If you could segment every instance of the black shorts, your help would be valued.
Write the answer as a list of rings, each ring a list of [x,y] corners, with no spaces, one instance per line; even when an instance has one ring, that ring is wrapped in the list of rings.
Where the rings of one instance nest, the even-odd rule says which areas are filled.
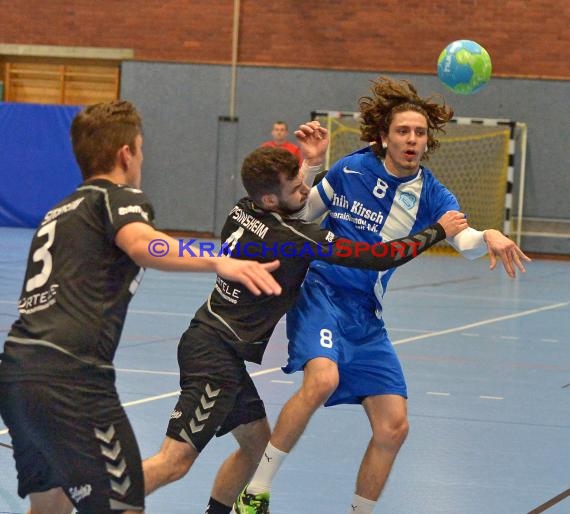
[[[229,343],[224,343],[216,333],[204,326],[193,322],[188,330],[183,334],[178,347],[178,361],[180,368],[180,379],[181,393],[170,419],[166,435],[176,440],[188,442],[199,452],[207,445],[214,435],[221,436],[231,431],[238,426],[266,417],[264,405],[247,371],[243,359],[239,357]]]
[[[102,514],[122,512],[126,510],[144,511],[144,484],[140,452],[133,431],[120,402],[114,387],[104,388],[82,384],[78,382],[45,380],[0,383],[0,413],[11,435],[18,476],[18,494],[23,498],[31,493],[43,492],[61,486],[80,514]]]

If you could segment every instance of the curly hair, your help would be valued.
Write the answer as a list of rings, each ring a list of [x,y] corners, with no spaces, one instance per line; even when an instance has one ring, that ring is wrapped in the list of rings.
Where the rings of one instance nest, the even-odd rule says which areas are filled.
[[[373,96],[364,96],[359,99],[360,113],[360,139],[367,142],[376,143],[373,147],[376,154],[383,158],[386,152],[381,145],[381,133],[388,133],[390,125],[396,113],[407,111],[414,111],[423,115],[426,119],[428,127],[428,139],[427,148],[424,158],[428,158],[429,154],[438,148],[440,143],[434,136],[435,132],[444,132],[443,127],[453,116],[453,109],[444,103],[438,103],[435,96],[424,98],[419,96],[414,85],[405,80],[395,81],[386,77],[379,77],[375,82],[373,80],[371,89]]]

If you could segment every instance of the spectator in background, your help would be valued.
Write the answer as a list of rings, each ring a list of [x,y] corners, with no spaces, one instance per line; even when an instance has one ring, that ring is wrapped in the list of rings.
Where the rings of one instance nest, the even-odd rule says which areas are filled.
[[[288,125],[283,121],[276,121],[273,125],[272,132],[271,130],[272,139],[261,144],[260,147],[277,147],[285,149],[294,155],[298,160],[300,165],[303,159],[299,147],[287,140],[288,134]]]

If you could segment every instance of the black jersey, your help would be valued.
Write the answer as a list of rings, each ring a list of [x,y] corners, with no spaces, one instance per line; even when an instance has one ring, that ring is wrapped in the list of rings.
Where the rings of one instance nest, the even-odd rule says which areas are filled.
[[[233,345],[240,356],[247,360],[260,363],[267,343],[278,321],[295,303],[310,262],[316,259],[346,266],[373,269],[380,271],[403,264],[446,237],[443,228],[437,223],[417,234],[388,243],[390,247],[382,251],[361,245],[353,241],[337,238],[333,233],[314,224],[297,219],[285,218],[274,212],[270,212],[257,208],[249,198],[243,198],[230,212],[222,230],[222,240],[231,252],[232,258],[253,259],[264,262],[279,258],[282,265],[272,274],[282,287],[281,296],[267,295],[255,296],[240,284],[217,276],[215,288],[196,314],[193,322],[205,324],[220,334],[224,340]],[[390,251],[399,244],[405,251]]]
[[[85,183],[46,214],[32,239],[25,278],[18,307],[19,317],[14,323],[8,335],[0,368],[0,380],[13,380],[73,373],[80,369],[85,373],[85,366],[94,370],[112,369],[112,363],[126,316],[128,304],[142,277],[143,270],[113,242],[117,231],[128,223],[141,222],[152,225],[154,215],[152,206],[142,191],[105,180],[94,180]]]

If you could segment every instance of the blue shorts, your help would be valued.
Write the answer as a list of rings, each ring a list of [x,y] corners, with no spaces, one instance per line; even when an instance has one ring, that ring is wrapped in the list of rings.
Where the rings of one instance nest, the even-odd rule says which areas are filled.
[[[287,366],[283,368],[284,372],[291,373],[302,370],[309,360],[319,357],[325,357],[337,363],[340,378],[338,387],[325,404],[325,406],[361,403],[364,398],[375,395],[395,394],[407,398],[407,389],[401,365],[383,324],[375,315],[375,301],[369,297],[357,297],[355,291],[347,292],[338,290],[308,275],[302,287],[296,306],[287,313],[287,334],[289,341],[289,357]]]

